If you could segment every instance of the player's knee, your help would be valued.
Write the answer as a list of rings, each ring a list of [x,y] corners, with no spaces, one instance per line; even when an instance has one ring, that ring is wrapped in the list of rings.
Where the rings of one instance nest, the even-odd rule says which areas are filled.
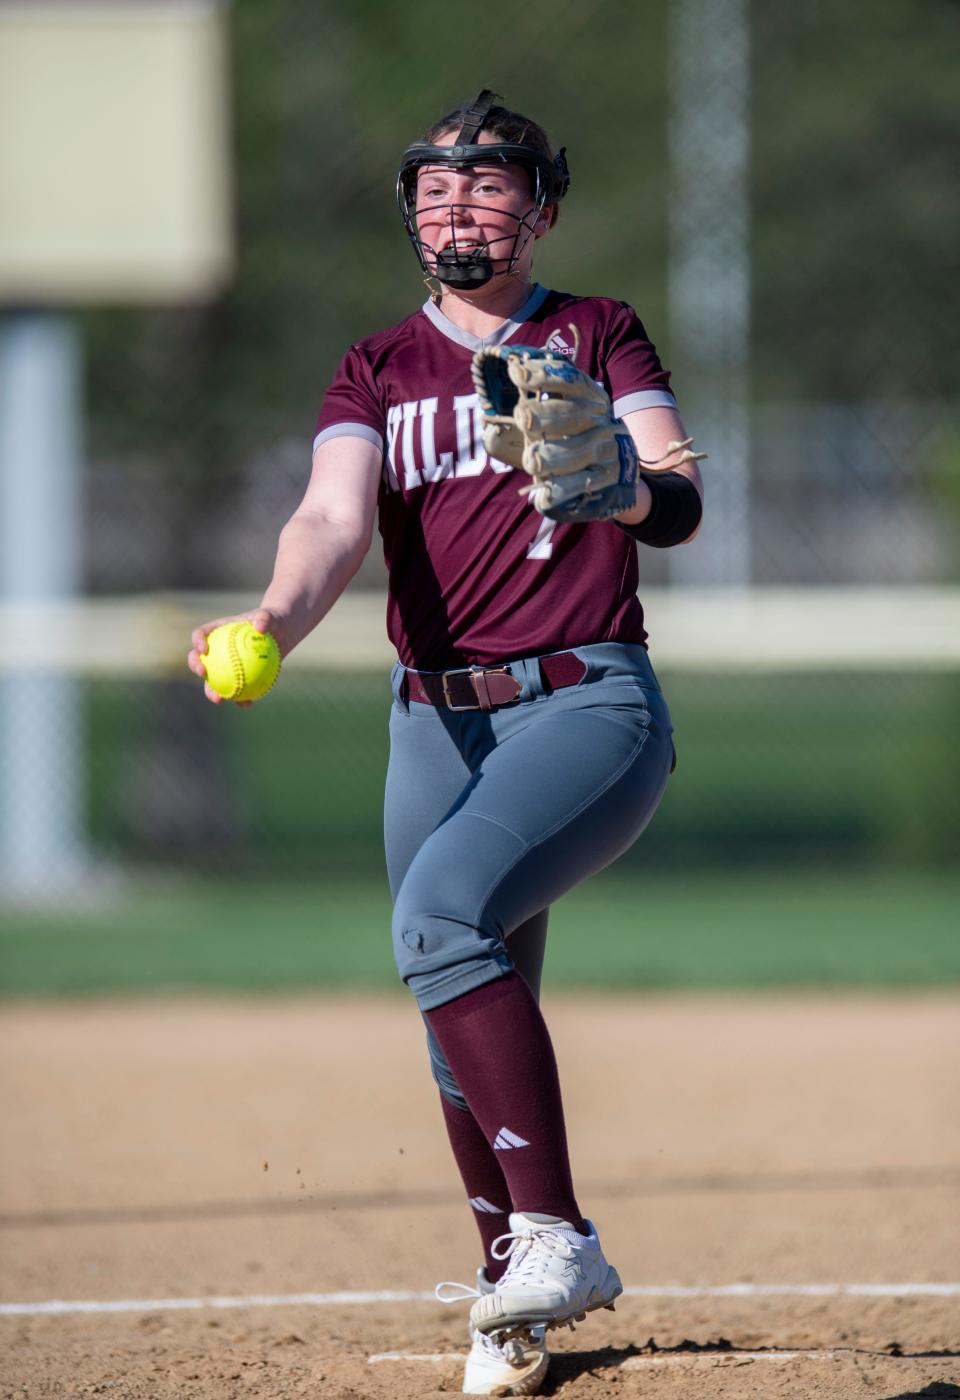
[[[500,930],[492,923],[476,918],[473,911],[459,905],[457,901],[446,897],[442,882],[426,891],[406,882],[399,891],[393,911],[392,934],[395,959],[401,978],[408,982],[411,976],[454,967],[461,961],[471,961],[478,956],[494,956],[504,947]]]
[[[428,951],[442,933],[441,925],[471,924],[477,898],[467,889],[468,881],[463,872],[451,868],[449,863],[438,860],[418,865],[408,873],[396,895],[393,916],[394,940],[398,939],[414,953],[421,954]]]
[[[456,982],[460,977],[491,962],[513,967],[498,931],[486,931],[473,925],[435,915],[420,915],[409,918],[394,919],[393,942],[395,961],[400,978],[421,1001],[423,991],[446,982]],[[460,991],[451,991],[451,996],[460,995]]]
[[[440,940],[436,929],[428,926],[428,917],[419,906],[419,902],[410,900],[402,887],[394,906],[392,922],[392,938],[395,962],[400,979],[406,983],[428,965],[439,948]]]
[[[505,948],[500,929],[493,925],[482,928],[462,914],[437,912],[430,900],[407,898],[402,887],[395,905],[392,930],[394,954],[399,975],[425,1011],[444,1003],[489,980],[491,963],[497,965],[495,975],[502,975],[513,966]]]

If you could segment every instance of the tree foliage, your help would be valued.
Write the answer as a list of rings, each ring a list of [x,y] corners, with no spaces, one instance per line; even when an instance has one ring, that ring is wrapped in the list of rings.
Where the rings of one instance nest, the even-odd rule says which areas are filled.
[[[399,152],[441,112],[486,85],[538,118],[568,151],[574,183],[559,226],[542,247],[537,272],[544,282],[578,292],[610,294],[634,302],[669,364],[665,296],[667,245],[668,0],[555,0],[549,11],[493,0],[480,10],[427,0],[398,5],[375,0],[237,0],[234,9],[235,127],[239,266],[234,286],[213,306],[175,311],[89,313],[87,320],[95,446],[125,453],[145,444],[182,483],[193,506],[203,505],[206,478],[226,475],[238,460],[285,434],[300,433],[306,445],[325,385],[348,343],[407,314],[424,296],[392,199]],[[757,398],[944,397],[955,391],[956,337],[947,300],[960,200],[952,169],[957,143],[956,65],[960,7],[948,0],[809,0],[803,7],[754,5],[751,40],[753,329],[752,384]]]

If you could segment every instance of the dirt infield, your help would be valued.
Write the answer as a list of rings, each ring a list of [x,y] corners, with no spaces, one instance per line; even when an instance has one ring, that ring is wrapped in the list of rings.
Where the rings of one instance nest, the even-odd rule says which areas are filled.
[[[459,1391],[466,1311],[425,1300],[276,1302],[288,1294],[430,1290],[438,1279],[470,1280],[478,1259],[473,1227],[444,1139],[415,1011],[404,999],[324,1000],[304,998],[18,1006],[0,1015],[3,1159],[0,1217],[3,1301],[27,1304],[54,1300],[133,1303],[131,1311],[0,1315],[0,1397],[174,1397],[204,1400],[429,1396]],[[675,1400],[960,1397],[960,1293],[885,1295],[884,1285],[957,1283],[960,1271],[960,998],[689,997],[619,1000],[549,999],[546,1008],[561,1061],[580,1196],[628,1286],[652,1289],[559,1335],[546,1393],[595,1400],[607,1395]],[[871,1293],[716,1292],[746,1285],[878,1285]],[[183,1302],[214,1295],[242,1305],[188,1309]]]

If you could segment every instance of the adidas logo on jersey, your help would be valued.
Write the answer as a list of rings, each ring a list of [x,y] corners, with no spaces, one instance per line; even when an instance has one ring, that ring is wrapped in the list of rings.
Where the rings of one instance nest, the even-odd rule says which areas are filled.
[[[562,355],[572,359],[575,357],[576,349],[566,341],[559,330],[552,333],[546,343],[545,349],[554,353]]]
[[[530,1146],[529,1142],[503,1126],[499,1131],[493,1145],[495,1150],[508,1150]]]

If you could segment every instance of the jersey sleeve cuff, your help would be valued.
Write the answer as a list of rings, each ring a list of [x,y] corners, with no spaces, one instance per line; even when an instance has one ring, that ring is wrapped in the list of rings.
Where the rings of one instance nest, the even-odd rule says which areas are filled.
[[[656,407],[662,407],[677,408],[677,400],[671,391],[662,389],[650,389],[633,392],[614,399],[612,404],[614,417],[622,418],[625,414],[638,410]]]
[[[332,425],[318,433],[314,439],[312,451],[316,452],[317,448],[326,442],[338,437],[357,437],[373,443],[383,453],[384,439],[382,434],[368,425],[356,422],[343,422]]]

